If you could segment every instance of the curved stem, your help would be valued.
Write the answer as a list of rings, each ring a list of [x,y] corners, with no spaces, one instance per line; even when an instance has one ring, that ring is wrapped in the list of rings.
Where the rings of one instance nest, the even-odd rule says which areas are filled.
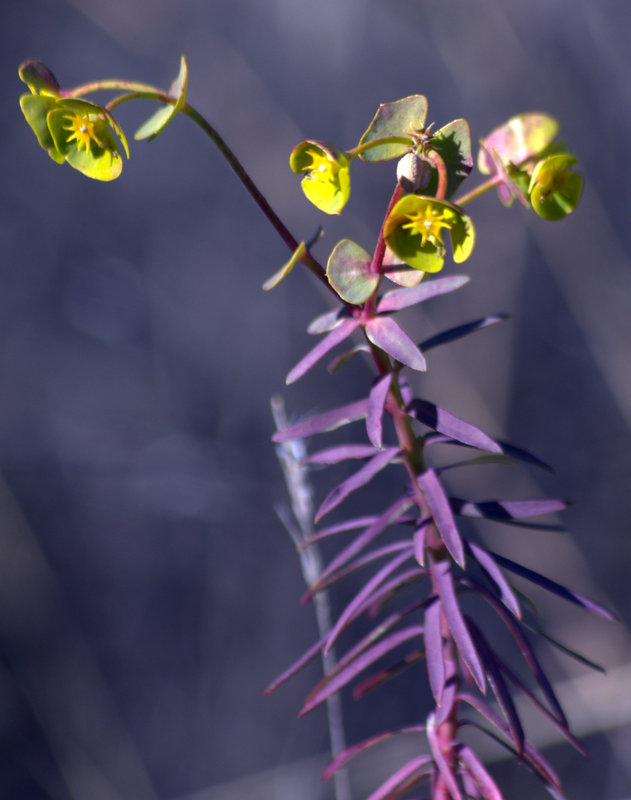
[[[499,185],[503,182],[504,178],[502,175],[494,175],[475,188],[457,198],[453,202],[455,205],[462,206],[487,192],[491,189]]]
[[[427,153],[427,157],[437,169],[438,181],[435,196],[437,200],[444,200],[446,195],[448,184],[448,175],[446,166],[444,160],[436,150],[431,150]]]

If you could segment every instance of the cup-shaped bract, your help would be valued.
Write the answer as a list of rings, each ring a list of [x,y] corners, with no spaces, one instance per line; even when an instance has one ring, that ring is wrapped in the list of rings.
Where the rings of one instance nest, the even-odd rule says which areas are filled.
[[[532,205],[537,214],[545,219],[552,220],[558,220],[563,218],[573,211],[580,199],[582,191],[582,178],[580,174],[570,171],[570,167],[577,163],[577,159],[568,152],[549,156],[538,163],[535,168],[532,175],[529,188],[529,194]]]
[[[415,195],[406,195],[397,202],[391,211],[385,223],[384,234],[386,242],[395,255],[414,268],[426,272],[437,272],[442,269],[446,254],[443,238],[444,230],[448,230],[452,245],[454,262],[459,263],[468,258],[473,248],[475,237],[473,224],[469,216],[456,206],[434,198]]]
[[[32,94],[37,94],[57,96],[60,94],[60,86],[52,72],[43,62],[36,60],[27,60],[20,65],[18,72],[20,79],[27,84]]]
[[[304,174],[301,184],[306,197],[319,209],[328,214],[339,214],[350,197],[350,177],[349,160],[345,154],[334,147],[325,143],[312,140],[305,140],[295,147],[290,156],[290,167],[295,174]]]

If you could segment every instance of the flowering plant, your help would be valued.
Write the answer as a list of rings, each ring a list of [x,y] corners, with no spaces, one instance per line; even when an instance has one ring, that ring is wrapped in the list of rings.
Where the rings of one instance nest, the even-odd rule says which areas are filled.
[[[447,487],[451,470],[520,462],[545,470],[547,465],[520,447],[492,438],[476,426],[414,392],[405,371],[425,372],[431,350],[500,322],[504,315],[487,316],[450,328],[418,344],[394,317],[398,312],[460,289],[470,279],[460,274],[424,278],[471,256],[475,241],[474,221],[462,208],[493,187],[506,207],[516,199],[545,219],[560,220],[580,202],[581,175],[570,170],[577,162],[555,139],[558,127],[553,117],[537,112],[516,116],[481,140],[477,164],[486,180],[468,192],[460,189],[474,168],[469,124],[459,118],[436,130],[427,121],[427,99],[419,94],[381,105],[356,146],[346,150],[308,138],[291,151],[290,168],[301,176],[305,196],[322,212],[339,215],[350,198],[353,162],[397,161],[395,184],[372,253],[348,238],[335,244],[324,267],[311,253],[314,242],[295,240],[218,132],[187,102],[187,69],[185,59],[169,92],[134,82],[105,80],[63,90],[45,64],[30,61],[20,66],[20,76],[30,90],[19,103],[39,143],[57,163],[66,163],[89,177],[108,182],[122,174],[121,148],[129,156],[126,138],[112,111],[137,97],[157,101],[160,107],[135,134],[135,139],[155,139],[180,112],[193,120],[215,143],[291,251],[289,261],[263,284],[271,290],[301,262],[327,287],[337,304],[310,323],[308,331],[322,338],[288,371],[287,384],[299,379],[355,334],[361,338],[328,366],[337,371],[358,353],[367,354],[374,370],[363,398],[280,428],[273,439],[281,448],[361,420],[365,434],[361,442],[323,447],[301,457],[300,469],[346,462],[360,465],[326,495],[315,514],[315,529],[298,544],[302,552],[316,547],[319,541],[351,532],[351,538],[318,574],[311,574],[306,600],[315,599],[359,568],[371,565],[373,572],[317,642],[267,688],[271,692],[319,654],[325,656],[325,674],[303,702],[302,715],[328,701],[355,680],[354,697],[361,697],[407,668],[423,663],[433,704],[419,724],[385,732],[346,748],[337,743],[326,776],[337,775],[352,758],[393,736],[413,734],[422,738],[417,756],[401,766],[369,796],[373,800],[400,797],[419,785],[435,800],[502,800],[502,791],[461,732],[471,725],[502,744],[538,776],[554,798],[563,797],[560,781],[550,765],[528,740],[514,698],[515,691],[530,700],[573,746],[584,753],[530,642],[532,630],[584,663],[586,659],[543,633],[533,604],[509,582],[512,574],[610,620],[613,613],[578,592],[488,549],[476,535],[465,535],[460,519],[489,520],[523,529],[541,526],[530,519],[562,511],[567,503],[561,498],[487,499],[453,496]],[[321,521],[386,469],[399,470],[400,486],[386,509],[320,525]],[[472,595],[489,608],[517,644],[530,677],[526,680],[495,646],[487,625],[468,609]],[[359,619],[368,620],[369,630],[332,663],[333,646]],[[120,92],[104,106],[84,98],[100,89]],[[459,455],[452,463],[441,466],[437,454],[443,449]]]

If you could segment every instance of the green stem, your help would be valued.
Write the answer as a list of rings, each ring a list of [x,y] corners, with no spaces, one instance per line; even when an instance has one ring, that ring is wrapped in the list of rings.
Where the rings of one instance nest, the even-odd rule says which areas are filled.
[[[503,182],[504,178],[502,175],[494,175],[475,188],[457,198],[453,201],[454,205],[462,206],[482,195],[491,189],[499,185]]]
[[[246,189],[290,250],[295,252],[299,244],[266,199],[234,153],[212,125],[192,106],[186,101],[179,111],[191,119],[208,135],[232,168]],[[167,93],[147,85],[130,81],[104,80],[84,84],[64,93],[65,97],[76,98],[91,92],[103,90],[127,90],[125,94],[111,100],[106,107],[109,111],[125,102],[135,99],[148,99],[170,104],[175,104],[178,100]],[[337,296],[327,279],[325,269],[307,250],[299,259],[325,286]]]
[[[391,144],[401,144],[411,148],[414,145],[412,139],[408,137],[392,136],[394,137],[384,137],[361,143],[347,151],[346,152],[346,156],[350,159],[371,149],[381,146]]]

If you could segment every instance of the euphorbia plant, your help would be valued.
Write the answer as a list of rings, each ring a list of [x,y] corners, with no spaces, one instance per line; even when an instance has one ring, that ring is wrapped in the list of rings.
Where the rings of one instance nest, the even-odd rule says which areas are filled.
[[[371,793],[371,800],[400,797],[412,789],[433,800],[498,799],[505,797],[462,733],[471,725],[503,745],[538,776],[554,798],[563,797],[560,781],[552,768],[529,741],[515,706],[514,693],[524,695],[582,753],[530,640],[542,631],[534,605],[507,577],[513,574],[608,619],[614,615],[596,602],[485,547],[476,535],[463,536],[459,518],[484,519],[519,527],[523,534],[543,524],[530,519],[564,510],[565,500],[551,498],[511,500],[451,496],[447,481],[451,469],[520,461],[545,470],[546,464],[519,447],[498,440],[411,390],[407,370],[425,373],[427,352],[506,319],[501,314],[468,321],[417,344],[394,318],[397,312],[459,289],[470,279],[450,271],[449,264],[467,261],[475,245],[475,224],[463,207],[493,187],[505,206],[516,200],[545,219],[558,220],[575,210],[583,186],[573,158],[556,140],[558,126],[554,118],[540,112],[517,115],[481,140],[477,167],[487,178],[468,192],[461,187],[474,168],[469,124],[461,118],[439,127],[427,123],[427,100],[420,94],[382,105],[356,145],[347,150],[309,138],[291,152],[290,168],[301,177],[305,196],[325,214],[340,214],[350,197],[353,162],[396,161],[393,189],[372,252],[348,238],[335,244],[324,267],[311,253],[314,242],[295,240],[218,133],[186,100],[187,72],[185,59],[169,92],[135,82],[104,80],[64,90],[41,62],[25,62],[19,74],[31,91],[20,99],[21,107],[40,144],[58,164],[64,162],[92,178],[108,181],[120,176],[127,142],[113,111],[132,98],[158,101],[160,108],[135,134],[136,139],[155,138],[179,112],[193,119],[216,144],[292,252],[286,264],[263,284],[270,290],[302,262],[333,294],[337,304],[309,324],[308,331],[323,338],[288,372],[287,383],[296,381],[355,334],[360,339],[334,358],[328,368],[340,371],[355,354],[367,354],[372,371],[363,394],[351,403],[304,419],[275,433],[276,443],[310,439],[357,421],[364,422],[361,442],[319,448],[304,457],[302,465],[358,464],[344,481],[330,490],[316,511],[314,532],[299,545],[305,549],[326,538],[352,536],[313,580],[305,598],[312,598],[366,565],[373,571],[320,640],[267,689],[271,691],[319,654],[329,654],[340,635],[362,618],[372,625],[327,671],[305,700],[301,714],[308,713],[355,680],[354,697],[362,696],[412,665],[424,664],[433,704],[418,724],[380,734],[336,753],[325,774],[329,777],[356,755],[394,735],[419,734],[418,754]],[[322,520],[386,468],[399,471],[399,487],[386,508],[328,524]],[[529,679],[497,651],[483,622],[471,616],[466,596],[477,596],[496,616],[518,645]],[[109,89],[119,93],[103,106],[86,100],[85,95]],[[546,640],[582,662],[595,665],[545,634]],[[439,452],[456,453],[453,462],[440,466]],[[443,277],[425,277],[446,269]]]

